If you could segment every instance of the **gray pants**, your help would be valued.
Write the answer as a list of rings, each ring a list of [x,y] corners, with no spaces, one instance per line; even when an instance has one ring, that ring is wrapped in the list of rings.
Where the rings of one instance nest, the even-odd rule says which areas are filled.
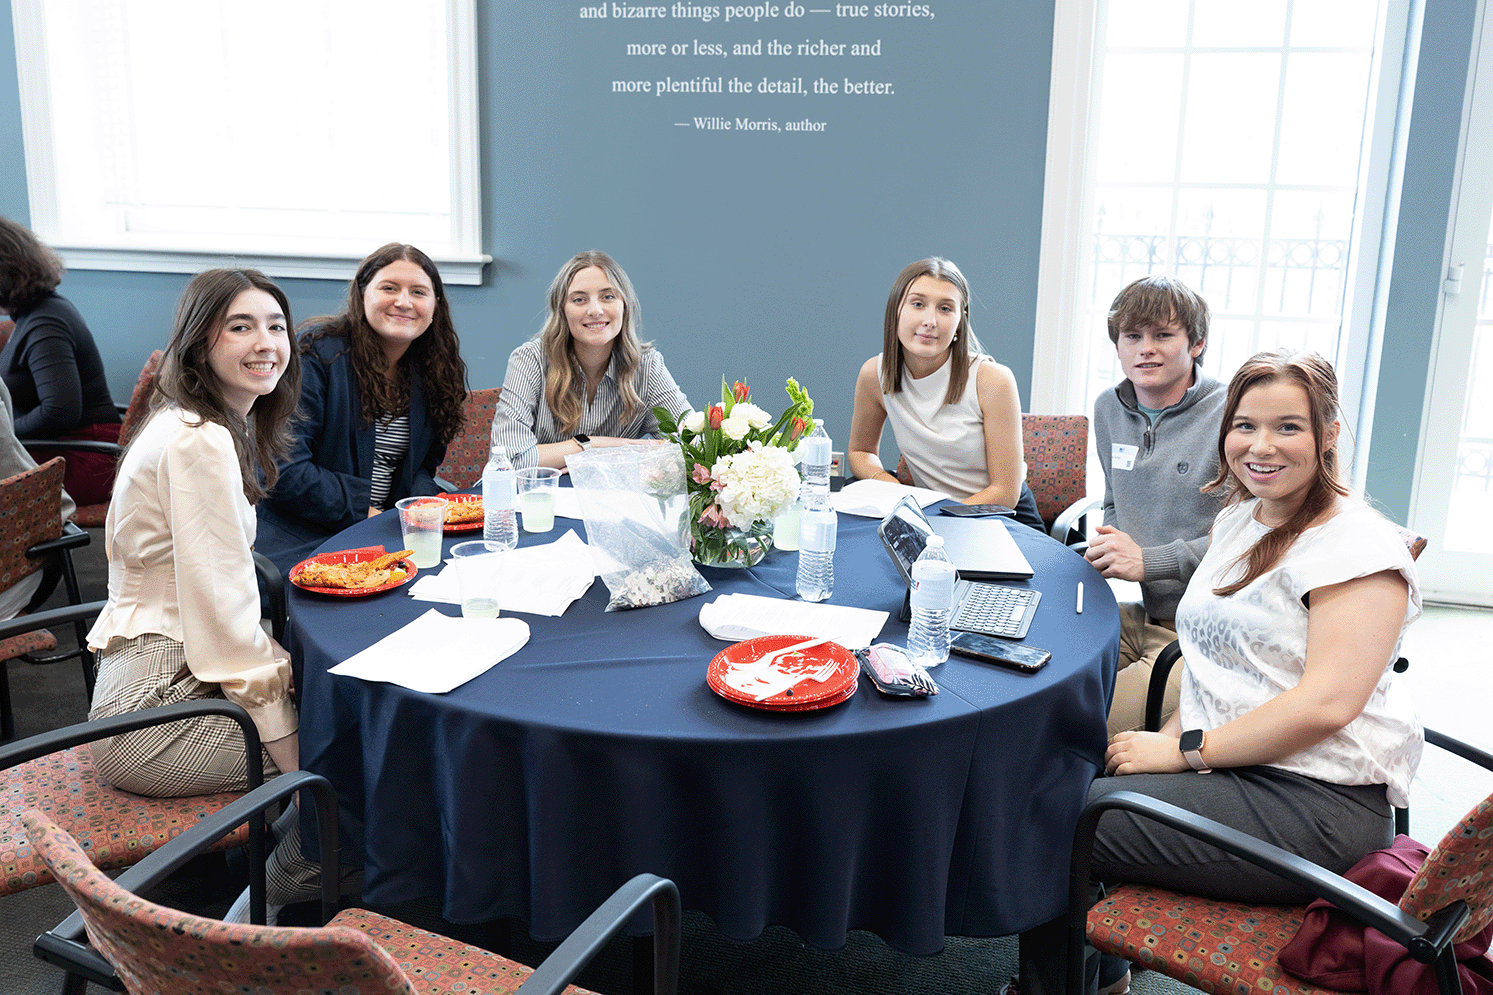
[[[247,764],[240,726],[225,716],[206,716],[134,731],[90,744],[96,770],[115,788],[151,797],[176,797],[247,789]],[[90,720],[183,701],[224,697],[218,685],[200,682],[187,670],[183,644],[163,635],[149,634],[130,639],[114,638],[102,653]],[[320,867],[302,858],[299,819],[285,821],[285,834],[267,861],[267,890],[270,903],[280,905],[314,896]],[[266,780],[281,773],[266,751],[261,755]]]
[[[1389,846],[1393,838],[1392,812],[1383,785],[1347,786],[1327,783],[1269,766],[1218,769],[1211,773],[1152,774],[1097,778],[1090,787],[1089,800],[1120,790],[1136,791],[1199,813],[1342,874],[1370,851]],[[1271,904],[1305,903],[1311,896],[1280,878],[1180,833],[1127,812],[1112,811],[1102,816],[1095,839],[1093,873],[1096,882],[1138,882],[1212,898]],[[1021,992],[1025,995],[1052,995],[1066,991],[1066,918],[1056,919],[1020,934]],[[1119,977],[1124,963],[1107,956],[1101,960],[1090,951],[1087,991]]]

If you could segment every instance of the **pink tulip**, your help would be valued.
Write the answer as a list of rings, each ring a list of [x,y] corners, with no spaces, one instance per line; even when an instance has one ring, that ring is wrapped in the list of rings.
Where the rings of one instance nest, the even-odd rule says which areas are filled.
[[[737,402],[742,402],[746,401],[750,393],[750,388],[741,382],[736,380],[733,385],[732,393]]]
[[[725,417],[723,408],[720,404],[711,406],[708,412],[709,427],[713,430],[719,430]]]

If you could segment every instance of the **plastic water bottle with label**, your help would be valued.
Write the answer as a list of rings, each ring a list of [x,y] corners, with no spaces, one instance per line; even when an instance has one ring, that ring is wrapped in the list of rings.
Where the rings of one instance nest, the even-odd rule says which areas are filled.
[[[804,508],[801,517],[798,570],[795,589],[803,600],[813,602],[824,601],[832,595],[834,581],[833,558],[837,537],[837,517],[835,511],[825,502],[819,506]]]
[[[949,623],[951,619],[956,572],[944,549],[944,539],[936,534],[928,537],[925,548],[913,565],[910,598],[912,620],[907,643],[908,653],[913,662],[926,668],[939,665],[948,659],[950,644]]]
[[[484,507],[484,539],[510,550],[516,547],[518,542],[518,528],[515,508],[516,500],[516,482],[514,470],[503,445],[496,444],[491,447],[490,457],[482,473],[482,488]]]
[[[832,459],[832,441],[825,429],[823,420],[815,418],[813,431],[799,442],[797,452],[803,465],[802,499],[805,509],[819,507],[827,504],[830,490],[830,471]]]

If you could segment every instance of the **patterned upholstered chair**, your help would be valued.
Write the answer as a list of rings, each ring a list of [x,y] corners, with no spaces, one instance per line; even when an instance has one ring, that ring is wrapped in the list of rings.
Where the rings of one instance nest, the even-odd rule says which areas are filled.
[[[1086,415],[1052,415],[1022,414],[1023,445],[1027,471],[1027,482],[1035,497],[1039,512],[1052,537],[1068,545],[1086,544],[1085,519],[1088,514],[1102,506],[1102,499],[1087,496],[1086,475],[1087,447],[1089,423]]]
[[[1123,884],[1088,909],[1091,849],[1100,815],[1110,809],[1125,810],[1209,842],[1233,854],[1273,870],[1407,948],[1416,961],[1432,963],[1443,995],[1461,991],[1453,947],[1493,923],[1493,795],[1480,802],[1437,844],[1397,904],[1283,850],[1181,808],[1132,792],[1115,792],[1090,803],[1080,818],[1075,839],[1070,881],[1069,990],[1074,992],[1082,973],[1083,939],[1097,949],[1166,975],[1208,993],[1268,992],[1272,995],[1332,995],[1333,990],[1315,986],[1284,971],[1276,957],[1301,925],[1306,906],[1253,905],[1202,898],[1147,885]],[[1427,741],[1493,771],[1493,755],[1427,728]]]
[[[95,771],[88,743],[130,730],[210,714],[227,716],[242,727],[251,759],[248,774],[251,785],[263,783],[259,735],[246,710],[222,699],[205,699],[149,709],[97,721],[80,723],[0,747],[0,782],[8,809],[0,815],[0,897],[50,883],[53,875],[37,850],[28,844],[20,819],[26,810],[39,810],[66,829],[101,869],[114,869],[133,865],[162,845],[241,796],[236,792],[178,798],[150,798],[113,788]],[[213,841],[215,850],[250,844],[251,861],[263,885],[262,831],[240,828]],[[97,613],[103,603],[57,611]]]
[[[254,816],[267,804],[299,789],[316,801],[325,881],[336,881],[336,801],[326,780],[317,775],[300,772],[275,779],[113,881],[93,867],[80,847],[41,812],[27,812],[24,818],[31,840],[76,903],[92,947],[83,944],[74,919],[37,938],[37,955],[76,974],[107,984],[114,970],[131,992],[212,993],[247,990],[268,995],[311,991],[435,993],[584,992],[568,984],[635,912],[651,902],[655,919],[655,992],[670,995],[678,988],[679,896],[672,882],[645,873],[624,884],[535,970],[488,952],[362,909],[344,910],[320,928],[231,925],[159,906],[135,896],[183,863],[229,821]],[[328,913],[336,892],[323,887],[323,910]]]
[[[29,613],[48,598],[60,578],[65,582],[70,604],[77,605],[82,597],[70,551],[91,541],[87,533],[71,524],[61,522],[61,501],[64,461],[56,457],[39,466],[0,481],[0,591],[7,590],[31,574],[42,571],[42,583],[23,610]],[[6,664],[17,657],[36,664],[56,663],[77,656],[82,658],[86,687],[91,695],[94,660],[85,643],[86,630],[80,621],[75,627],[78,650],[53,654],[58,644],[54,635],[43,626],[22,622],[0,637],[0,742],[15,735]]]
[[[468,393],[464,409],[464,427],[460,434],[449,444],[444,461],[438,469],[436,475],[437,483],[448,491],[462,491],[472,489],[479,481],[491,449],[491,427],[501,392],[500,387],[475,390]]]
[[[131,395],[128,405],[124,408],[118,443],[95,441],[22,439],[29,451],[38,452],[46,450],[87,450],[112,453],[117,457],[122,455],[124,448],[143,423],[149,411],[149,402],[154,390],[157,373],[163,354],[162,350],[154,350],[144,365]],[[85,528],[103,528],[109,503],[103,503],[79,506],[72,522]]]

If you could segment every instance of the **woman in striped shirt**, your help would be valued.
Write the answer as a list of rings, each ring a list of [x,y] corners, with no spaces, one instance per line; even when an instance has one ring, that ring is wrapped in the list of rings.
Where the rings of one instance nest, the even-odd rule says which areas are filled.
[[[549,315],[540,333],[512,352],[492,430],[492,443],[504,445],[515,467],[546,466],[565,469],[566,458],[593,446],[625,445],[657,436],[658,424],[652,409],[660,405],[676,416],[691,406],[666,368],[661,354],[639,339],[638,299],[626,274],[608,254],[593,250],[577,254],[562,267],[549,288]]]
[[[331,535],[410,496],[440,493],[434,477],[449,443],[462,429],[467,376],[442,282],[433,260],[413,246],[390,242],[362,261],[349,287],[345,312],[304,322],[298,350],[306,357],[294,444],[271,496],[258,504],[259,530],[256,547],[286,571]]]

